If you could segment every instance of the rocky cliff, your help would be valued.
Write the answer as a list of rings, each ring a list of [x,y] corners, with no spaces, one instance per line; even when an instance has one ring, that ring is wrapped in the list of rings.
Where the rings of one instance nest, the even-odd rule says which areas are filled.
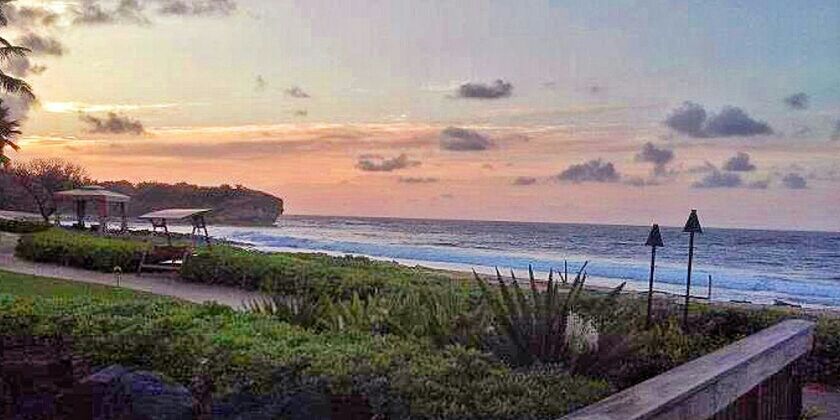
[[[133,184],[127,181],[92,181],[88,181],[109,189],[128,195],[132,198],[129,204],[129,216],[134,217],[151,211],[169,208],[212,208],[214,211],[208,215],[208,223],[217,224],[252,225],[271,225],[283,211],[283,200],[267,193],[240,186],[223,185],[215,187],[200,186],[184,183],[171,184],[148,182]],[[0,171],[0,210],[12,210],[38,213],[38,208],[32,197],[9,175]],[[73,188],[72,184],[59,189]],[[45,197],[49,197],[48,192],[41,192]]]
[[[132,197],[129,207],[129,215],[133,217],[152,211],[168,208],[212,208],[214,211],[208,215],[208,223],[214,224],[255,225],[271,225],[283,212],[283,200],[267,193],[246,188],[239,185],[232,187],[226,184],[216,187],[199,186],[185,183],[170,184],[158,183],[145,183],[133,184],[127,181],[99,182],[99,184],[107,189],[125,194]]]

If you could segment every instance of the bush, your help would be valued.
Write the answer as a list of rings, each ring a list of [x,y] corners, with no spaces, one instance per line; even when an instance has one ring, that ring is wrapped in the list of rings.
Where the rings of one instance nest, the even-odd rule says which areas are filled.
[[[406,267],[393,263],[373,261],[362,257],[337,257],[320,254],[264,253],[220,245],[201,249],[185,263],[181,270],[181,277],[185,280],[194,282],[226,285],[252,290],[261,290],[281,295],[324,294],[348,300],[355,292],[364,298],[378,292],[396,291],[414,287],[449,286],[451,279],[426,269]]]
[[[610,390],[605,382],[559,372],[535,371],[513,371],[488,354],[458,346],[450,346],[440,351],[424,341],[354,333],[315,333],[259,315],[237,312],[218,305],[196,305],[161,299],[131,300],[112,300],[104,298],[38,299],[0,296],[0,335],[50,335],[62,333],[73,337],[75,349],[96,364],[119,364],[157,371],[184,384],[199,373],[213,377],[221,395],[245,384],[258,392],[272,391],[276,372],[283,371],[299,378],[323,381],[330,395],[363,395],[379,413],[395,419],[409,413],[414,418],[527,418],[556,417],[605,396]]]
[[[48,230],[23,236],[18,243],[15,252],[18,257],[31,261],[40,262],[56,263],[86,269],[107,272],[112,272],[117,265],[125,272],[136,270],[142,257],[143,252],[150,246],[146,243],[121,239],[97,236],[93,234],[74,232],[58,228]]]
[[[32,221],[18,220],[0,219],[0,231],[18,234],[26,234],[40,232],[49,229],[51,225],[42,221]]]

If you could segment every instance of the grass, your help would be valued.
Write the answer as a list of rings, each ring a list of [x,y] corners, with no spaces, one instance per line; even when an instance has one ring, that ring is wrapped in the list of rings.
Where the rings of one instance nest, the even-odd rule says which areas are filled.
[[[85,297],[100,298],[113,301],[157,298],[165,299],[152,294],[103,285],[85,283],[21,274],[0,270],[0,294],[8,294],[20,297],[68,298]]]

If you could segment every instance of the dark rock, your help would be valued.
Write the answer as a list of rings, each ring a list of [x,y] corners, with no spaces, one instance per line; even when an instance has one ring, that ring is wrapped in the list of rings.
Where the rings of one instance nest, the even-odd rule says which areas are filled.
[[[165,383],[158,375],[148,372],[141,372],[128,373],[120,378],[121,391],[130,403],[131,419],[141,420],[192,419],[192,396],[186,388],[180,385],[173,385]]]

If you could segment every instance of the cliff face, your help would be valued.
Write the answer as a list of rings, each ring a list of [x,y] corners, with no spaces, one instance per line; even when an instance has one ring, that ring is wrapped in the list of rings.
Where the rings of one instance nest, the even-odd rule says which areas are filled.
[[[151,211],[169,208],[211,208],[215,210],[208,215],[207,222],[213,224],[258,225],[271,225],[283,212],[283,200],[267,193],[246,188],[238,185],[234,187],[227,185],[216,187],[206,187],[183,183],[174,184],[154,183],[146,183],[132,184],[127,181],[99,182],[99,184],[107,189],[125,194],[132,197],[129,207],[129,216],[135,217]]]
[[[107,189],[128,195],[132,198],[129,204],[129,216],[135,217],[151,211],[169,208],[211,208],[215,210],[208,215],[208,223],[219,224],[252,225],[271,225],[283,211],[283,200],[270,194],[238,186],[233,187],[226,185],[215,187],[206,187],[182,183],[175,184],[153,183],[145,183],[133,184],[127,181],[95,182]],[[0,172],[0,209],[38,213],[38,208],[33,199],[10,177]]]

